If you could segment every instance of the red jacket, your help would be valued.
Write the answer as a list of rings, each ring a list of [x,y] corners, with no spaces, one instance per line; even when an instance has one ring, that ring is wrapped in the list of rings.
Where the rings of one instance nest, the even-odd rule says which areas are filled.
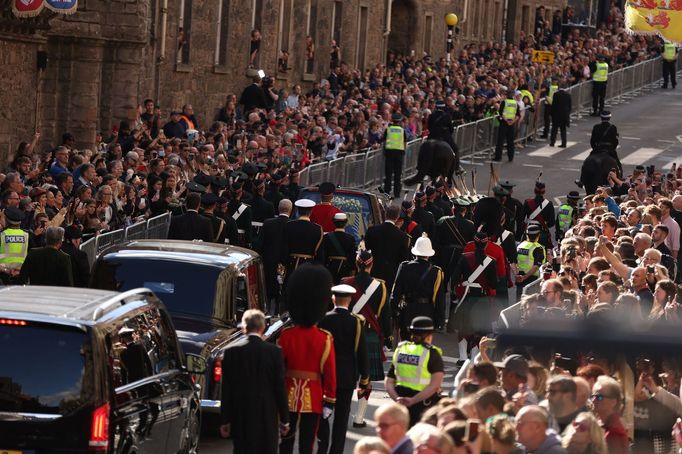
[[[628,454],[629,450],[629,440],[628,433],[624,426],[620,417],[617,413],[613,413],[602,426],[605,432],[605,440],[607,444],[609,454]]]
[[[330,333],[316,327],[310,327],[293,326],[283,330],[278,342],[282,350],[286,372],[286,380],[289,408],[290,412],[322,414],[323,400],[330,403],[335,403],[336,397],[336,365],[333,339]]]
[[[497,275],[498,279],[506,277],[506,265],[504,252],[501,246],[496,244],[492,241],[488,241],[485,250],[485,254],[496,260],[496,265]],[[475,244],[472,240],[464,246],[463,252],[475,252]]]
[[[335,230],[335,227],[333,223],[333,218],[336,213],[341,213],[341,210],[330,204],[324,203],[319,203],[311,210],[310,221],[319,225],[322,227],[325,233],[331,232]]]

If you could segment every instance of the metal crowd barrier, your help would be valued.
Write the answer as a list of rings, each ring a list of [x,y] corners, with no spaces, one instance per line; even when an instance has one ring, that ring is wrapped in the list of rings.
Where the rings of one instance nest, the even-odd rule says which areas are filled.
[[[97,235],[82,243],[80,249],[86,253],[90,266],[92,266],[98,255],[107,248],[127,240],[144,239],[163,239],[167,238],[171,220],[171,213],[166,213],[144,221],[134,224],[125,228]]]
[[[367,150],[330,161],[313,164],[301,171],[300,176],[301,185],[307,186],[329,181],[344,187],[367,189],[380,185],[384,176],[383,154],[382,150]],[[610,72],[607,87],[606,101],[613,105],[620,103],[656,88],[662,76],[661,58],[659,57]],[[454,138],[460,149],[460,158],[472,160],[484,153],[489,154],[480,158],[489,158],[496,145],[499,122],[496,118],[490,117],[456,127]],[[592,81],[585,81],[566,88],[572,99],[572,114],[577,120],[592,111]],[[517,129],[517,142],[525,142],[544,127],[544,115],[545,103],[543,98],[538,104],[535,112],[526,111],[521,127]],[[407,143],[402,174],[407,177],[416,171],[418,151],[423,139],[417,139]],[[678,56],[678,68],[682,61],[682,52]]]

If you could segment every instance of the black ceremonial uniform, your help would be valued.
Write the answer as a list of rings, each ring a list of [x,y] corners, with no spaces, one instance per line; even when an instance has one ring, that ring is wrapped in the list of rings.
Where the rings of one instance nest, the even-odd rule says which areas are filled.
[[[442,217],[450,214],[450,211],[446,214],[443,209],[444,208],[437,206],[434,200],[434,202],[428,201],[426,205],[426,210],[432,214],[434,219],[436,222]]]
[[[509,230],[514,234],[514,238],[518,241],[522,238],[524,230],[523,231],[524,219],[524,208],[522,203],[518,199],[508,196],[505,201],[504,206],[506,208],[505,213],[507,217],[505,225],[505,229]]]
[[[595,149],[601,144],[607,143],[615,150],[619,144],[619,134],[616,126],[607,121],[602,121],[601,123],[597,124],[593,127],[590,140],[590,144],[593,149]]]
[[[404,220],[400,230],[406,233],[410,238],[410,245],[411,247],[415,245],[416,240],[422,236],[423,230],[419,223],[410,216],[404,213],[400,217]]]
[[[284,189],[283,193],[284,193],[286,197],[290,199],[293,202],[299,199],[302,187],[300,186],[296,183],[289,183]]]
[[[264,195],[264,199],[272,204],[275,209],[277,209],[279,205],[279,202],[285,198],[287,198],[286,195],[280,192],[280,185],[271,182],[268,189]],[[293,202],[297,199],[289,199]]]
[[[431,238],[433,237],[435,229],[435,220],[433,215],[425,208],[418,206],[416,206],[412,215],[412,220],[418,223],[424,233],[425,233]],[[410,234],[414,237],[419,237],[414,234]]]
[[[351,275],[354,266],[356,245],[354,237],[346,232],[342,229],[335,229],[337,230],[325,234],[322,244],[325,260],[325,267],[329,270],[332,275],[334,284],[338,285],[341,279]]]
[[[213,236],[214,234],[213,242],[221,244],[225,244],[226,234],[226,222],[222,217],[217,216],[213,213],[207,213],[202,211],[200,214],[205,217],[211,220],[212,225],[213,229]]]
[[[251,207],[240,200],[232,199],[228,205],[228,214],[235,220],[238,230],[239,240],[237,245],[245,247],[251,247],[252,237],[252,211]]]
[[[439,197],[434,200],[433,204],[434,204],[442,210],[445,216],[447,216],[451,214],[454,206],[452,202],[442,195],[439,196]]]
[[[458,262],[465,244],[472,240],[475,232],[475,230],[473,222],[463,217],[458,213],[452,216],[446,216],[439,219],[437,225],[436,241],[434,262],[443,269],[444,273],[445,285],[447,286],[455,266]]]
[[[404,297],[404,306],[399,311],[399,321],[401,338],[409,339],[408,327],[413,319],[418,316],[426,316],[434,320],[435,326],[440,328],[444,323],[445,295],[444,276],[441,268],[431,264],[428,260],[417,259],[404,262],[399,266],[390,299],[391,307],[395,308],[402,306],[401,301]]]
[[[265,220],[275,217],[276,213],[273,204],[263,198],[260,194],[256,193],[251,200],[252,221],[251,219],[253,245],[253,249],[257,251],[259,247],[258,242],[258,234]]]
[[[321,261],[324,259],[324,254],[320,247],[323,239],[323,232],[320,226],[311,222],[306,217],[302,217],[296,220],[293,220],[287,223],[284,228],[284,234],[286,243],[288,258],[286,266],[286,275],[289,276],[297,267],[306,262],[314,260]]]
[[[318,327],[331,333],[333,337],[334,349],[336,357],[336,401],[334,409],[334,422],[331,432],[331,444],[329,435],[329,420],[320,420],[318,453],[327,453],[327,448],[331,445],[330,454],[343,454],[353,393],[358,383],[358,377],[360,377],[360,385],[365,386],[369,385],[369,367],[367,350],[365,340],[365,322],[364,318],[351,312],[346,308],[337,306],[331,311],[318,323]]]

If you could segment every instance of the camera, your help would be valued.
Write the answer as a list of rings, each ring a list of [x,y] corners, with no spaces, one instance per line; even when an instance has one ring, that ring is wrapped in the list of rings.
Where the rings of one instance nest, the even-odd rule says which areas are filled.
[[[262,80],[262,84],[263,88],[271,88],[273,85],[273,81],[271,77],[264,77]]]
[[[648,272],[646,273],[651,273],[651,274],[655,273],[655,267],[653,266],[647,266],[646,271]]]
[[[568,249],[567,258],[568,261],[575,259],[577,255],[577,249],[574,247],[572,247]]]

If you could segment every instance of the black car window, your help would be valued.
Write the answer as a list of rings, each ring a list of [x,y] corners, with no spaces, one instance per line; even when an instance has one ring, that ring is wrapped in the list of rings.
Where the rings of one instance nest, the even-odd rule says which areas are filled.
[[[153,333],[153,327],[149,325],[154,321],[149,317],[141,314],[126,320],[123,324],[117,326],[109,336],[108,340],[110,356],[114,367],[114,387],[123,386],[151,376],[155,374],[154,365],[160,362],[158,358],[165,353],[161,351],[157,340],[158,336]]]
[[[113,255],[98,261],[93,272],[93,288],[122,291],[140,287],[146,287],[153,291],[160,298],[171,313],[199,314],[206,316],[212,316],[214,312],[213,304],[216,294],[216,282],[222,269],[211,265],[194,264],[185,262],[148,259],[137,257],[124,257]]]
[[[22,321],[19,325],[0,325],[0,395],[0,411],[9,412],[46,413],[68,415],[88,401],[92,391],[92,351],[88,334],[79,329]]]

